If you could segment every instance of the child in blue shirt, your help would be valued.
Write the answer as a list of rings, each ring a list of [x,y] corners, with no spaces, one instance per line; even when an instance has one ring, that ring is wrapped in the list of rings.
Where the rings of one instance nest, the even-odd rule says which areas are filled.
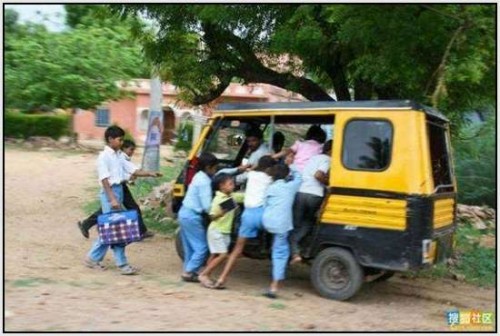
[[[197,172],[193,178],[185,196],[178,214],[178,218],[184,254],[183,272],[181,276],[182,280],[188,282],[199,282],[198,277],[198,272],[204,264],[208,251],[206,232],[203,222],[203,213],[208,214],[210,210],[213,196],[212,191],[212,182],[211,178],[217,170],[218,160],[212,153],[202,153],[199,157],[197,168]]]
[[[297,170],[294,164],[289,167],[287,165],[279,164],[269,168],[269,174],[272,178],[274,182],[267,188],[264,205],[263,223],[264,229],[273,235],[272,254],[272,281],[264,296],[271,298],[276,298],[280,281],[284,280],[286,268],[290,255],[290,248],[288,238],[289,233],[293,228],[293,220],[292,213],[295,196],[298,191],[302,181],[301,175]],[[292,175],[291,180],[287,180],[291,170]],[[285,163],[290,164],[291,161],[288,157]]]

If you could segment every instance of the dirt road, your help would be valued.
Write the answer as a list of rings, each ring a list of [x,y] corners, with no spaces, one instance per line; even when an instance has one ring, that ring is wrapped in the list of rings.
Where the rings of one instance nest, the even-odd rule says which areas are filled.
[[[196,284],[185,284],[178,279],[181,265],[171,240],[158,236],[149,241],[132,244],[127,249],[129,261],[142,269],[140,275],[131,277],[122,276],[115,270],[110,252],[105,260],[108,270],[101,272],[85,268],[81,262],[93,241],[82,237],[75,224],[83,216],[82,205],[90,198],[95,197],[93,188],[97,183],[94,173],[96,156],[92,154],[67,154],[60,152],[38,152],[7,148],[5,154],[5,256],[5,331],[269,331],[448,331],[445,316],[446,310],[454,308],[462,309],[495,310],[495,289],[483,289],[448,280],[406,279],[395,277],[384,283],[366,285],[356,297],[348,302],[336,302],[319,297],[310,286],[307,266],[291,267],[281,299],[275,301],[259,296],[268,281],[270,266],[268,261],[242,259],[228,285],[228,289],[221,291],[207,290]]]

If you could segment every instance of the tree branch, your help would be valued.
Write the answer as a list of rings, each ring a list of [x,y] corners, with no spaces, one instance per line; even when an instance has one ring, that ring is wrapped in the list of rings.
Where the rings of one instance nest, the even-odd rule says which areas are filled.
[[[295,76],[290,73],[280,73],[264,66],[262,62],[258,59],[250,45],[242,39],[230,32],[219,29],[213,24],[203,23],[202,26],[205,32],[204,38],[207,44],[210,48],[211,52],[218,53],[219,49],[222,45],[225,50],[220,50],[219,57],[223,56],[230,69],[221,70],[221,72],[228,76],[241,78],[248,83],[264,83],[273,85],[287,89],[301,94],[310,101],[330,101],[334,99],[328,95],[324,89],[309,79],[302,77]],[[227,44],[231,47],[236,55],[228,55],[227,50]],[[221,43],[222,40],[228,44]]]
[[[457,28],[449,41],[439,65],[431,76],[425,90],[427,96],[427,94],[434,78],[437,77],[436,86],[431,99],[433,107],[437,107],[437,103],[441,92],[444,92],[444,80],[445,66],[449,56],[452,47],[456,40],[460,34],[466,27],[466,21],[462,25]]]

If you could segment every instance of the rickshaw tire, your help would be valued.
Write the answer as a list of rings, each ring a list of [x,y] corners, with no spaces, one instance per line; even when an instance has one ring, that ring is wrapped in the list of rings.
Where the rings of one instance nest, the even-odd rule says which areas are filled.
[[[364,273],[363,269],[349,250],[338,247],[328,247],[321,251],[313,260],[311,271],[311,281],[313,286],[320,295],[326,298],[340,301],[344,301],[349,299],[355,295],[361,287],[364,281]],[[324,281],[326,268],[330,262],[337,262],[341,263],[348,275],[348,282],[345,287],[338,289],[334,288]]]

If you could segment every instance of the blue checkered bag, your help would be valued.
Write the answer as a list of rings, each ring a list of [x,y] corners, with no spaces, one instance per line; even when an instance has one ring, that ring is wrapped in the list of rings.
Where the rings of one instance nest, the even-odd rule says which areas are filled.
[[[103,244],[116,244],[129,243],[141,240],[138,221],[138,214],[136,210],[130,210],[126,211],[119,211],[98,215],[98,230],[100,242]]]

